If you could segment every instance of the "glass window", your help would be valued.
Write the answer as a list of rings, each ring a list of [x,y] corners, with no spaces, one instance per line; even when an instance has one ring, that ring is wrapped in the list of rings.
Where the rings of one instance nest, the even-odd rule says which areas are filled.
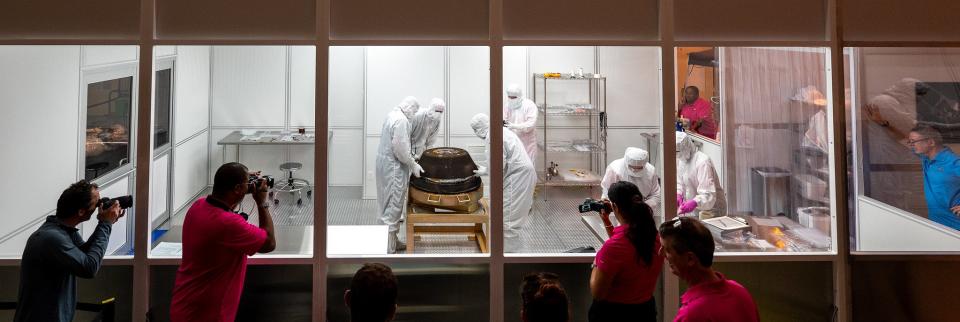
[[[661,110],[660,51],[654,47],[504,47],[503,108],[505,173],[504,184],[505,251],[509,253],[595,253],[608,237],[607,224],[590,204],[606,196],[609,187],[619,181],[628,181],[637,186],[646,204],[650,206],[655,222],[662,222],[661,162],[660,137]],[[611,228],[620,224],[612,213],[609,218]]]
[[[488,265],[472,265],[428,264],[387,264],[397,281],[397,311],[393,321],[455,321],[472,322],[489,321],[490,280]],[[359,264],[340,264],[329,266],[327,278],[327,320],[332,321],[350,321],[350,309],[345,303],[345,292],[351,288],[351,281],[363,266]],[[385,272],[383,268],[368,268],[362,276],[376,272]],[[380,282],[374,287],[382,287]]]
[[[329,160],[328,251],[331,256],[371,254],[482,254],[488,252],[489,194],[489,178],[473,172],[487,166],[484,141],[477,136],[471,127],[471,120],[476,114],[489,113],[489,49],[485,47],[371,47],[330,47],[329,77],[330,141]],[[418,168],[424,172],[410,175]]]
[[[848,145],[851,171],[849,179],[851,193],[852,225],[856,249],[864,251],[955,251],[960,248],[960,210],[955,210],[960,201],[960,166],[953,152],[960,140],[960,132],[956,131],[960,123],[960,50],[949,48],[847,48],[844,54],[850,68],[845,72],[849,102]]]
[[[835,287],[833,281],[833,268],[831,262],[714,262],[712,268],[728,279],[737,282],[749,292],[756,305],[761,321],[832,321],[836,316],[836,305],[834,301]],[[689,285],[681,279],[679,292],[681,296],[688,290]]]
[[[313,281],[313,268],[309,265],[248,265],[243,286],[243,292],[237,309],[235,322],[273,321],[278,320],[296,322],[312,321]],[[170,321],[170,308],[178,267],[174,266],[151,266],[150,271],[150,300],[147,316],[147,321]]]
[[[154,148],[159,148],[169,143],[171,134],[170,131],[172,95],[172,84],[173,68],[162,68],[155,72],[154,113]]]
[[[86,99],[86,124],[85,157],[85,179],[93,180],[125,164],[129,164],[132,157],[130,147],[131,143],[132,101],[133,76],[115,78],[94,82],[87,84]]]
[[[542,279],[531,279],[530,285],[539,285],[533,281],[544,280],[551,282],[559,281],[560,286],[565,292],[568,300],[570,321],[586,321],[593,299],[590,287],[590,280],[592,269],[590,264],[509,264],[505,266],[503,283],[504,297],[504,321],[513,322],[521,322],[521,312],[523,306],[522,295],[526,279],[532,275],[540,275]],[[653,293],[656,303],[656,309],[659,316],[657,321],[662,321],[662,282],[657,285]]]
[[[712,230],[720,250],[731,252],[824,252],[833,250],[834,222],[829,184],[833,176],[830,159],[832,142],[830,116],[831,105],[828,49],[821,48],[767,48],[722,47],[718,48],[678,48],[676,52],[678,65],[677,102],[677,186],[678,215],[699,217]]]
[[[135,186],[133,178],[134,134],[131,121],[136,117],[137,46],[45,46],[0,46],[0,76],[0,106],[4,106],[5,114],[0,120],[0,134],[8,138],[24,138],[19,140],[5,139],[0,164],[9,169],[8,179],[19,183],[1,189],[10,212],[0,230],[0,257],[19,257],[29,236],[43,224],[48,216],[55,215],[58,200],[62,192],[75,182],[85,179],[98,184],[100,196],[113,198],[132,194]],[[133,209],[128,209],[126,215],[114,224],[106,251],[107,255],[127,255],[132,249]],[[91,235],[97,224],[95,217],[77,226],[84,240]],[[8,151],[30,151],[25,153]]]
[[[94,278],[77,278],[76,297],[78,304],[74,316],[77,321],[106,321],[127,320],[132,316],[133,278],[133,268],[129,266],[102,265]],[[19,266],[0,267],[0,285],[5,285],[0,291],[0,300],[4,305],[0,310],[0,319],[7,321],[14,321],[15,307],[7,307],[8,303],[13,304],[17,301],[21,274]]]
[[[191,231],[184,223],[191,206],[197,203],[212,205],[209,200],[221,200],[223,206],[253,226],[264,226],[267,218],[261,218],[254,199],[250,193],[237,197],[227,189],[219,196],[213,189],[218,186],[215,174],[220,167],[228,163],[239,162],[250,172],[272,183],[265,199],[276,236],[276,249],[267,254],[287,256],[311,255],[313,247],[313,219],[314,143],[316,138],[313,113],[315,48],[311,46],[159,46],[155,52],[158,62],[158,88],[168,83],[171,103],[170,150],[155,151],[151,185],[151,256],[181,257],[183,246],[181,242],[185,231]],[[167,80],[163,79],[163,62],[172,62],[176,67]],[[163,118],[157,116],[153,128],[162,127]],[[163,100],[157,99],[158,111]]]

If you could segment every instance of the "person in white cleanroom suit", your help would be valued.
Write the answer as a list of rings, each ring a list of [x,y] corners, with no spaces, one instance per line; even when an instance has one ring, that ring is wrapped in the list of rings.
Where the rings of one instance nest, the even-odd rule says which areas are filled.
[[[726,212],[725,194],[720,184],[719,179],[711,159],[705,154],[697,149],[692,140],[685,132],[676,132],[677,162],[677,190],[678,214],[683,215],[697,216],[702,219],[724,216]]]
[[[607,167],[601,182],[602,194],[602,198],[607,198],[608,190],[613,183],[620,181],[626,181],[635,184],[639,189],[646,203],[653,209],[655,216],[660,217],[662,215],[660,211],[661,197],[662,199],[660,180],[653,165],[649,164],[649,153],[643,149],[632,147],[628,147],[625,151],[623,158],[612,161]]]
[[[411,173],[418,178],[424,170],[412,157],[411,150],[410,120],[417,111],[419,104],[415,98],[411,96],[406,98],[387,115],[382,127],[376,162],[377,180],[377,197],[380,224],[388,225],[388,252],[393,253],[405,249],[405,245],[399,242],[398,238],[399,222],[405,210]]]
[[[525,98],[519,85],[515,84],[510,84],[506,90],[508,101],[506,105],[503,109],[503,115],[506,127],[518,136],[522,142],[525,150],[531,162],[536,162],[536,156],[538,149],[536,135],[536,126],[538,114],[538,109],[536,105],[532,100]]]
[[[514,252],[519,249],[520,231],[524,225],[527,216],[533,204],[533,194],[537,178],[535,167],[527,155],[521,140],[512,131],[503,131],[503,203],[504,235],[505,251]],[[471,126],[477,136],[484,140],[487,147],[486,152],[487,160],[489,160],[489,140],[490,118],[484,114],[476,114],[471,121]],[[475,172],[479,175],[484,175],[488,172],[484,166]]]
[[[441,99],[437,98],[433,98],[429,106],[420,107],[411,121],[411,130],[412,152],[415,159],[419,160],[422,153],[428,149],[435,147],[436,138],[438,134],[442,115],[446,107],[445,102]]]

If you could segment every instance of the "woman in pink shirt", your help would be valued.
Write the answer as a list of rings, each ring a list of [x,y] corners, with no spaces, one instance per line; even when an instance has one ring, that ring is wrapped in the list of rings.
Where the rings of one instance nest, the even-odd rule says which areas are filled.
[[[590,280],[591,293],[594,299],[589,311],[589,321],[655,321],[657,313],[653,293],[660,274],[664,259],[657,251],[659,247],[659,239],[652,209],[645,202],[637,186],[630,182],[620,181],[611,185],[608,191],[608,200],[604,200],[607,210],[601,211],[601,215],[610,237],[604,244],[597,254]],[[609,219],[611,209],[621,225],[614,228]]]
[[[678,117],[689,121],[689,125],[685,125],[688,130],[713,139],[716,139],[718,129],[713,114],[713,105],[708,101],[699,97],[699,89],[694,86],[687,86],[683,92],[683,101],[678,111]]]

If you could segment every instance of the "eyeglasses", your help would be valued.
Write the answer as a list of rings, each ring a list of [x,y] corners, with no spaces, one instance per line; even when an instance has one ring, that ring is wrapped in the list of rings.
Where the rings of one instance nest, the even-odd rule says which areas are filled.
[[[906,142],[910,145],[913,145],[920,142],[931,139],[929,138],[920,138],[922,139],[913,140],[909,140]]]

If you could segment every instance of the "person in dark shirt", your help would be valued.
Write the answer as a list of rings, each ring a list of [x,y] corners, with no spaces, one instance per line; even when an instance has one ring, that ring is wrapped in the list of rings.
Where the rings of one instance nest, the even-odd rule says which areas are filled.
[[[73,320],[76,306],[76,277],[93,278],[99,269],[107,246],[112,225],[125,214],[117,201],[98,206],[100,195],[97,185],[82,180],[73,184],[62,193],[57,203],[56,215],[47,217],[45,223],[28,238],[22,258],[17,308],[14,319],[16,322],[39,321],[47,322],[54,321],[68,322]],[[99,222],[89,239],[85,243],[78,232],[77,226],[91,218],[96,211]]]
[[[349,308],[351,316],[351,322],[387,322],[393,320],[397,311],[398,281],[391,268],[381,263],[366,263],[357,271],[351,281],[349,289],[345,291],[344,296],[345,305]]]

